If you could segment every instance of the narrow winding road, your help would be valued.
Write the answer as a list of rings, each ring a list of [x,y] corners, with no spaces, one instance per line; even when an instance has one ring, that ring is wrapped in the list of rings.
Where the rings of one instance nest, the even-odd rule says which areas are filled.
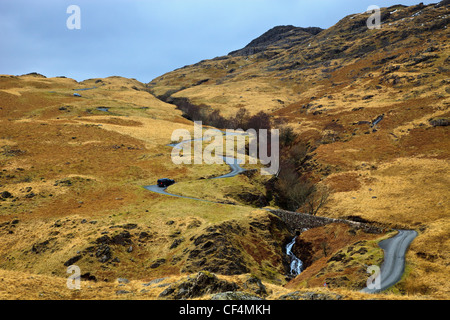
[[[218,179],[229,178],[234,177],[239,174],[246,171],[245,169],[240,166],[242,161],[235,158],[229,157],[223,157],[224,161],[231,168],[231,172],[221,176],[210,179]],[[212,202],[207,200],[201,199],[182,196],[174,194],[167,192],[167,188],[161,188],[156,185],[151,185],[149,186],[144,186],[144,188],[152,192],[162,194],[168,196],[178,197],[181,198],[194,200],[206,202]],[[200,139],[195,139],[186,141],[182,141],[176,144],[167,145],[174,148],[183,149],[182,145],[189,143],[190,144],[195,141],[203,140],[204,138]],[[222,132],[226,135],[228,133]]]
[[[398,234],[391,238],[380,242],[379,245],[384,251],[384,260],[379,275],[379,286],[374,286],[374,288],[364,288],[361,292],[368,293],[378,293],[391,287],[401,280],[405,267],[405,255],[411,243],[418,235],[417,231],[407,230],[398,230]]]
[[[391,287],[400,281],[403,275],[405,267],[405,255],[411,243],[418,235],[417,231],[409,230],[398,230],[398,234],[391,238],[383,241],[378,245],[384,250],[384,261],[381,267],[379,277],[380,285],[374,288],[365,288],[360,292],[369,293],[377,293],[385,290]],[[240,166],[241,163],[238,159],[226,157],[224,157],[225,162],[230,166],[231,172],[227,174],[210,179],[217,179],[233,177],[245,171],[247,171]],[[172,194],[167,192],[167,188],[161,188],[156,185],[152,185],[143,187],[152,192],[168,196],[176,197],[206,202],[210,202],[212,201],[188,197]],[[181,149],[181,145],[185,143],[190,143],[195,140],[188,141],[185,141],[169,146]]]
[[[224,157],[224,159],[225,163],[229,165],[231,169],[231,172],[221,176],[212,178],[210,179],[217,179],[230,178],[235,176],[245,171],[247,171],[240,166],[240,162],[239,160],[234,158]],[[159,185],[153,185],[149,186],[144,186],[144,188],[152,192],[162,194],[168,196],[178,197],[181,198],[194,200],[206,202],[212,202],[208,200],[207,200],[189,197],[173,194],[167,192],[167,188],[161,188],[157,186]]]

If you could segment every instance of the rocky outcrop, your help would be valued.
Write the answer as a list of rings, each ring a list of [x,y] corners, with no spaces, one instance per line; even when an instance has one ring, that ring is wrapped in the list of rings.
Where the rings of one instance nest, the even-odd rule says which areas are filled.
[[[434,127],[445,126],[449,126],[450,124],[450,119],[448,118],[439,118],[435,119],[432,119],[429,121],[430,125]]]
[[[279,297],[279,300],[342,300],[343,296],[338,294],[332,293],[328,293],[306,292],[302,292],[296,291],[291,293],[290,293]]]
[[[233,220],[206,228],[203,233],[190,239],[192,245],[183,251],[187,257],[181,271],[185,273],[192,273],[204,270],[223,275],[238,275],[253,272],[261,274],[270,273],[272,277],[276,274],[282,275],[286,273],[287,265],[284,249],[284,245],[292,236],[282,220],[272,214],[265,214],[251,219],[247,224]]]
[[[190,273],[196,270],[203,269],[208,271],[226,275],[235,275],[249,272],[249,269],[246,265],[244,256],[242,250],[234,244],[234,236],[243,236],[247,233],[242,227],[232,222],[227,222],[217,226],[207,228],[205,233],[193,239],[194,249],[189,252],[186,264],[182,271]]]
[[[86,256],[95,257],[101,264],[121,261],[116,257],[114,257],[114,251],[119,247],[123,247],[128,252],[133,252],[133,235],[128,231],[137,227],[135,224],[127,224],[120,227],[125,229],[111,236],[107,235],[104,235],[96,239],[91,245],[68,260],[64,264],[65,266],[69,266],[77,262]],[[145,238],[149,236],[147,233],[143,232],[139,234],[139,239]],[[37,245],[33,246],[33,250],[42,250],[42,243]]]
[[[239,289],[238,285],[234,283],[219,279],[217,276],[208,272],[203,271],[193,276],[191,276],[184,280],[172,284],[162,292],[159,296],[161,298],[173,300],[197,298],[206,294],[213,294],[222,292],[235,291]]]
[[[317,27],[303,28],[290,25],[288,26],[277,26],[264,33],[264,34],[250,42],[247,46],[242,49],[234,51],[229,53],[230,56],[246,56],[255,54],[264,51],[271,46],[278,48],[287,49],[321,32],[323,29]]]
[[[253,275],[248,275],[244,283],[239,285],[235,282],[221,279],[220,280],[216,274],[205,271],[201,271],[197,273],[190,275],[186,278],[170,284],[166,289],[160,293],[159,298],[175,300],[184,299],[193,299],[207,295],[212,295],[210,300],[262,300],[270,294],[260,279]]]
[[[235,292],[225,292],[214,294],[211,298],[211,300],[223,300],[221,301],[228,300],[263,300],[262,298],[254,295],[243,292],[237,291],[233,291]]]

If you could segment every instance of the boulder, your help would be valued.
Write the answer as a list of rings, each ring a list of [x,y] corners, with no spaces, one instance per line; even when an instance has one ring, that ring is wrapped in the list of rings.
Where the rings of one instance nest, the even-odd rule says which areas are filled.
[[[172,284],[159,295],[160,298],[165,298],[178,300],[181,299],[190,299],[202,296],[206,294],[213,294],[223,292],[235,291],[239,289],[238,285],[234,283],[219,279],[216,275],[205,271],[202,271],[192,277],[188,277],[186,280]]]
[[[0,195],[1,198],[5,199],[12,198],[13,196],[10,192],[6,191],[3,191]]]
[[[211,300],[263,300],[263,299],[257,296],[242,292],[238,291],[234,292],[226,292],[214,294],[211,298]]]

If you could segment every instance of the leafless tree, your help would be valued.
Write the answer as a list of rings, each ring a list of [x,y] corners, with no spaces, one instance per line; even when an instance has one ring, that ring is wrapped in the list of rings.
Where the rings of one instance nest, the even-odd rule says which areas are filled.
[[[314,216],[318,215],[317,214],[320,210],[328,201],[330,194],[330,192],[328,188],[324,186],[320,186],[316,185],[315,184],[313,192],[311,192],[307,199],[306,198],[305,204],[308,213]]]

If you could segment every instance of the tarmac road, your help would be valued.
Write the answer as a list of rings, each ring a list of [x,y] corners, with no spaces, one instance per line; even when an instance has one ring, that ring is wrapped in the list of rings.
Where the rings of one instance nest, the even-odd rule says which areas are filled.
[[[229,178],[233,177],[245,171],[240,165],[240,161],[237,159],[224,157],[225,162],[229,165],[232,171],[231,172],[221,176],[213,178],[211,179],[216,179]],[[159,185],[152,185],[150,186],[144,186],[144,188],[152,192],[169,196],[177,197],[181,198],[194,200],[207,202],[211,202],[211,201],[195,198],[187,197],[169,193],[167,192],[167,188],[161,188],[157,186]]]
[[[417,231],[407,230],[398,230],[398,234],[391,238],[380,242],[379,245],[384,251],[384,261],[381,267],[379,276],[380,286],[372,288],[366,287],[360,292],[369,293],[377,293],[385,290],[391,287],[401,280],[405,267],[405,255],[411,243],[418,235]]]
[[[235,158],[229,157],[223,157],[225,163],[229,165],[231,169],[231,172],[221,176],[210,179],[217,179],[230,178],[235,176],[241,173],[247,171],[239,165],[243,162]],[[166,188],[161,188],[156,185],[149,186],[144,186],[144,188],[152,192],[169,196],[177,197],[187,199],[202,201],[207,202],[211,202],[211,201],[200,199],[182,196],[174,194],[168,193]],[[174,148],[178,148],[182,149],[182,145],[186,143],[190,143],[196,141],[200,141],[205,138],[195,139],[187,141],[183,141],[179,143],[168,145]],[[228,133],[224,132],[225,136]]]

